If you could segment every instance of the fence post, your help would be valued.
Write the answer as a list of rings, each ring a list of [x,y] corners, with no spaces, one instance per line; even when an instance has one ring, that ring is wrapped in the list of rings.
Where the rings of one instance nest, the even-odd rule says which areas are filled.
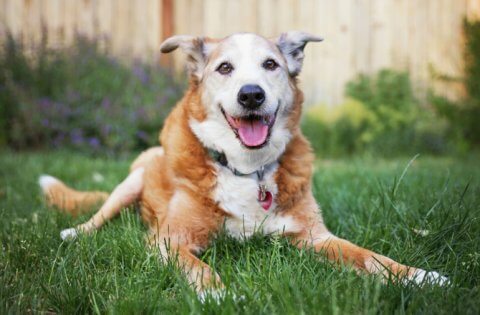
[[[162,42],[167,38],[173,35],[174,31],[174,5],[172,0],[162,0],[160,9],[161,19],[161,38],[160,42]],[[171,69],[173,65],[173,58],[171,54],[160,54],[160,64],[165,67]]]

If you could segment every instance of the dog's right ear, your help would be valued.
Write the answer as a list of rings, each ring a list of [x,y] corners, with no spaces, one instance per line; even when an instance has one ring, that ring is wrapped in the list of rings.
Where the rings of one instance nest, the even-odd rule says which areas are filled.
[[[215,44],[214,40],[209,39],[202,37],[198,37],[186,35],[177,35],[167,39],[161,44],[160,49],[162,53],[168,53],[180,48],[187,54],[187,66],[190,74],[200,80],[202,76],[207,60],[209,54],[212,50]]]

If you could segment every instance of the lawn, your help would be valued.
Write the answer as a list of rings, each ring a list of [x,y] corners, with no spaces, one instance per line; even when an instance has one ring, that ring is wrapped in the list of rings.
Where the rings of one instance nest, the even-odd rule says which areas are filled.
[[[452,284],[448,287],[383,284],[378,278],[357,274],[348,268],[335,267],[312,252],[298,250],[280,238],[256,236],[242,243],[221,234],[201,258],[216,268],[230,291],[245,298],[234,302],[230,296],[219,306],[212,301],[201,304],[178,270],[169,265],[161,264],[154,252],[148,252],[144,240],[144,227],[134,211],[124,210],[122,215],[96,234],[70,242],[61,242],[59,231],[82,221],[87,217],[73,218],[56,212],[43,205],[36,182],[39,174],[46,173],[58,176],[77,188],[110,190],[127,173],[129,161],[116,159],[94,159],[70,152],[14,153],[4,150],[0,155],[0,236],[2,247],[0,258],[0,313],[131,313],[282,314],[437,313],[478,314],[480,309],[480,157],[476,155],[460,158],[419,156],[404,173],[411,157],[388,160],[365,158],[334,160],[318,160],[314,180],[315,195],[322,208],[327,226],[336,234],[407,264],[448,275]]]

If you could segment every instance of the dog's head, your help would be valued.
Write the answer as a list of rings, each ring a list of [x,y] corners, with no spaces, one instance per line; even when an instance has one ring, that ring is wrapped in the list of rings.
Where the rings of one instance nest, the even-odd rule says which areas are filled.
[[[310,41],[321,41],[321,38],[302,32],[288,32],[273,40],[249,33],[235,34],[220,40],[188,36],[175,36],[168,39],[161,45],[161,51],[165,53],[181,48],[188,54],[188,66],[192,82],[201,94],[201,99],[206,112],[206,119],[202,122],[193,122],[193,128],[200,129],[196,133],[205,144],[229,155],[245,153],[252,159],[273,151],[283,151],[291,136],[287,123],[294,101],[296,89],[294,78],[298,75],[302,67],[304,46]]]

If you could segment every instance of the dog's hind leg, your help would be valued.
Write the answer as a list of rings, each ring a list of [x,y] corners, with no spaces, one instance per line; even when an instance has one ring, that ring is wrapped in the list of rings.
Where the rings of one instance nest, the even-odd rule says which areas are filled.
[[[143,179],[144,167],[139,167],[135,169],[117,186],[115,188],[101,207],[98,212],[94,214],[90,220],[73,228],[63,230],[60,235],[62,239],[71,239],[76,237],[78,232],[80,232],[88,234],[98,229],[106,222],[118,214],[122,208],[130,205],[138,199],[143,189]]]
[[[77,209],[79,205],[85,205],[92,206],[94,202],[105,201],[97,213],[87,222],[76,227],[63,230],[61,233],[61,239],[75,238],[79,232],[88,233],[100,228],[104,223],[118,214],[122,208],[132,204],[139,199],[143,189],[144,184],[143,175],[145,168],[153,159],[164,154],[163,148],[159,147],[153,147],[141,153],[132,164],[130,168],[130,173],[113,191],[110,195],[103,192],[82,192],[76,191],[68,187],[60,181],[50,176],[42,176],[39,181],[45,196],[48,204],[56,206],[72,214],[77,214]]]

